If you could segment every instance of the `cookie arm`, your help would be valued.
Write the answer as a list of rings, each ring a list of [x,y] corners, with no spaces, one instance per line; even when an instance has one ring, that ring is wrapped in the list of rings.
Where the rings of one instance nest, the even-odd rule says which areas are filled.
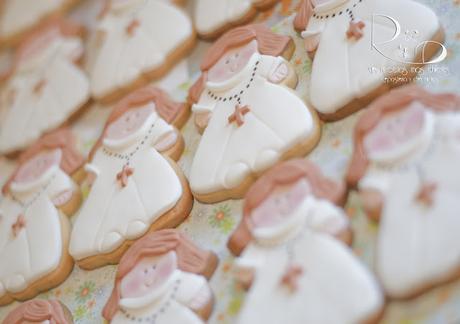
[[[263,266],[264,260],[262,255],[262,251],[259,251],[254,245],[250,244],[243,252],[241,256],[235,259],[234,267],[236,271],[236,279],[244,289],[248,290],[251,286],[254,280],[257,270]]]
[[[385,192],[389,189],[389,177],[391,176],[382,172],[369,172],[360,182],[358,186],[358,194],[361,200],[363,208],[370,220],[379,221],[383,207],[384,201],[384,196]]]
[[[211,117],[213,111],[217,103],[209,96],[205,90],[200,97],[200,100],[196,103],[192,105],[192,111],[194,114],[194,121],[197,128],[201,134],[207,126]]]
[[[60,49],[62,54],[66,57],[67,57],[74,62],[76,62],[80,60],[83,55],[84,51],[83,50],[83,44],[80,38],[74,37],[70,38],[66,38],[62,43],[61,49]]]
[[[350,224],[348,218],[343,209],[325,200],[315,200],[312,206],[311,215],[309,222],[309,225],[314,231],[329,234],[347,243],[351,243],[351,239]]]
[[[152,144],[155,149],[161,153],[166,151],[175,145],[179,139],[180,135],[179,131],[173,126],[169,124],[164,120],[162,118],[158,118],[154,126],[152,131],[153,133]]]
[[[203,276],[191,273],[181,272],[181,284],[177,291],[176,298],[178,302],[194,311],[198,316],[205,320],[209,317],[210,313],[210,308],[212,305],[213,300],[213,296],[212,291],[207,281]]]
[[[314,53],[316,50],[320,42],[321,35],[324,29],[324,24],[326,23],[315,20],[310,23],[307,27],[307,29],[302,32],[301,35],[304,40],[304,44],[305,50],[309,53]]]

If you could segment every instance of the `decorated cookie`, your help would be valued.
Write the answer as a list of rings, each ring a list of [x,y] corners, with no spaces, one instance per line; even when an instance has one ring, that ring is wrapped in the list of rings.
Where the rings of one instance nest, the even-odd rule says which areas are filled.
[[[37,28],[37,26],[45,22],[45,20],[51,16],[61,13],[63,13],[72,7],[79,0],[42,0],[38,1],[22,0],[5,0],[0,3],[0,45],[13,45],[19,42],[27,33],[32,31]]]
[[[245,198],[242,221],[231,237],[228,245],[231,251],[239,256],[235,262],[238,278],[245,287],[249,287],[249,291],[236,323],[297,324],[320,323],[362,323],[375,319],[382,313],[384,300],[378,285],[372,274],[366,269],[343,241],[350,242],[350,225],[344,210],[338,205],[345,200],[345,186],[325,178],[316,166],[305,160],[291,160],[277,165],[268,171],[251,187]]]
[[[89,100],[89,81],[81,69],[76,63],[81,57],[83,53],[83,45],[80,37],[83,31],[80,27],[67,20],[57,19],[50,22],[25,39],[21,44],[16,53],[12,65],[9,79],[0,94],[0,154],[7,154],[22,150],[39,138],[42,134],[61,125],[74,115]]]
[[[259,11],[265,10],[271,7],[279,1],[277,0],[197,0],[195,7],[195,26],[200,37],[207,39],[214,39],[233,26],[241,25],[253,19]]]
[[[410,0],[302,0],[300,10],[294,21],[294,25],[304,39],[306,52],[313,58],[310,86],[310,102],[324,120],[329,121],[340,119],[364,107],[377,96],[395,86],[412,81],[425,63],[441,62],[446,56],[447,51],[441,44],[444,38],[442,28],[434,12],[420,3]]]
[[[93,268],[110,263],[116,263],[132,242],[150,231],[177,226],[187,217],[192,206],[193,201],[187,182],[180,169],[172,159],[177,160],[181,155],[184,145],[180,132],[172,124],[187,106],[172,101],[164,92],[154,87],[147,87],[133,93],[119,102],[108,119],[102,134],[90,153],[89,161],[84,168],[88,173],[87,182],[91,187],[89,194],[80,211],[74,224],[70,244],[70,253],[82,268]]]
[[[31,298],[40,292],[56,286],[66,279],[73,267],[73,261],[68,252],[68,241],[70,233],[69,223],[67,217],[73,214],[79,207],[81,200],[80,190],[71,177],[82,166],[83,160],[76,150],[75,141],[69,130],[62,129],[46,135],[20,156],[18,166],[3,188],[3,198],[0,203],[0,259],[5,261],[0,262],[0,304],[10,303],[13,299],[22,300]]]
[[[123,256],[119,264],[113,291],[103,311],[103,317],[113,324],[131,324],[143,322],[162,324],[178,323],[183,324],[204,324],[211,314],[214,301],[211,289],[207,281],[213,274],[217,266],[218,260],[214,253],[200,249],[184,235],[177,230],[162,230],[145,236],[132,245]]]
[[[195,122],[199,129],[205,129],[192,163],[190,175],[190,184],[195,197],[202,202],[213,202],[231,198],[241,198],[255,177],[277,162],[288,157],[305,155],[313,149],[319,139],[320,129],[317,117],[289,87],[296,87],[297,77],[290,64],[282,55],[292,56],[293,45],[291,38],[273,33],[265,25],[257,24],[233,29],[220,38],[207,52],[201,64],[202,75],[190,91],[190,99],[193,103],[192,109],[195,114]]]
[[[24,303],[17,307],[9,313],[2,323],[7,324],[69,324],[73,323],[72,315],[66,306],[57,300],[48,300],[36,299]]]
[[[432,94],[417,86],[407,86],[392,91],[375,101],[360,118],[355,129],[355,146],[347,178],[349,185],[358,187],[366,212],[374,219],[380,220],[379,233],[376,251],[376,270],[388,296],[395,298],[411,297],[426,289],[458,275],[460,268],[460,246],[459,242],[460,220],[458,213],[460,189],[460,176],[458,170],[460,159],[460,98],[452,94]]]
[[[107,4],[104,9],[97,27],[90,40],[87,67],[89,71],[91,84],[91,93],[96,100],[107,102],[114,101],[131,90],[152,80],[163,76],[171,67],[191,50],[195,42],[195,33],[189,18],[182,9],[168,1],[160,0],[107,0]]]

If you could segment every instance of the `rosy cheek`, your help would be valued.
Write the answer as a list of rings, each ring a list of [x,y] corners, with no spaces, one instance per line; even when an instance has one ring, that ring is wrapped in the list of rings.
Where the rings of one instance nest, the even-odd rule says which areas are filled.
[[[280,216],[281,212],[279,206],[272,201],[270,202],[266,202],[263,206],[259,206],[254,212],[252,216],[252,221],[256,227],[265,227],[271,225],[276,222],[276,221]]]
[[[383,151],[387,150],[391,148],[393,144],[393,142],[390,137],[385,135],[386,134],[381,134],[380,136],[376,136],[373,140],[370,147],[371,150],[376,152]]]
[[[423,112],[419,111],[416,112],[412,113],[405,121],[405,126],[404,124],[405,131],[406,129],[405,134],[408,136],[412,136],[417,134],[421,129],[423,125],[424,117]]]
[[[141,294],[143,291],[144,279],[139,276],[135,276],[137,277],[132,278],[126,283],[124,287],[123,294],[125,297],[130,296],[135,296]]]

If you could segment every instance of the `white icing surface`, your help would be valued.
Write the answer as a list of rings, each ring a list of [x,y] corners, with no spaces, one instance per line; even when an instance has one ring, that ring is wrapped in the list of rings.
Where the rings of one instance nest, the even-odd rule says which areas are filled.
[[[208,34],[213,32],[226,25],[236,22],[240,19],[249,14],[257,0],[197,0],[195,6],[195,19],[194,19],[198,33]]]
[[[57,194],[66,190],[74,190],[75,185],[68,175],[58,168],[54,167],[31,186],[21,188],[13,185],[11,190],[15,198],[24,203],[30,202],[39,192],[44,191],[26,210],[9,196],[3,198],[0,205],[0,259],[9,261],[0,263],[0,299],[6,292],[17,293],[25,289],[33,282],[46,276],[58,267],[61,261],[62,249],[62,232],[58,211],[52,203],[52,198]],[[19,232],[17,237],[13,236],[12,226],[16,221],[19,214],[24,214],[26,226]],[[46,185],[46,191],[42,190]]]
[[[78,213],[72,232],[70,244],[70,253],[77,260],[91,256],[111,252],[121,245],[126,239],[135,239],[143,235],[157,219],[172,208],[182,196],[182,188],[179,178],[167,160],[152,147],[156,140],[164,134],[174,129],[154,112],[137,133],[127,139],[104,141],[87,168],[94,171],[97,175],[87,199]],[[137,147],[147,134],[151,135],[130,160],[130,167],[134,169],[134,173],[128,178],[127,186],[123,188],[115,179],[127,160],[108,155],[105,151],[122,154],[129,154]],[[152,123],[154,124],[151,133],[148,132]]]
[[[77,38],[64,38],[58,37],[39,53],[25,60],[21,61],[15,73],[2,90],[0,100],[0,152],[5,153],[17,150],[23,149],[37,139],[44,133],[60,125],[64,122],[89,99],[89,83],[87,77],[80,68],[73,63],[75,53],[83,50],[81,40]],[[40,91],[34,91],[40,82],[44,82]]]
[[[208,284],[205,278],[201,276],[176,270],[172,277],[161,290],[161,294],[156,294],[150,303],[145,304],[144,298],[140,297],[137,306],[135,301],[130,301],[130,307],[125,308],[127,312],[131,315],[142,318],[146,318],[155,313],[159,313],[155,323],[162,324],[178,323],[185,324],[204,324],[204,321],[197,316],[194,312],[189,309],[190,301]],[[137,320],[127,319],[124,314],[119,311],[112,320],[110,324],[123,324],[138,323]],[[174,293],[174,286],[178,279],[180,282],[177,291]],[[121,306],[125,304],[123,298],[119,301]],[[160,309],[165,307],[165,311],[160,313]],[[169,302],[168,306],[164,307],[168,300]],[[169,297],[174,294],[174,299]]]
[[[259,173],[276,163],[282,154],[297,144],[309,140],[316,126],[311,114],[304,102],[286,87],[274,84],[267,81],[270,71],[285,60],[280,57],[276,57],[254,54],[246,66],[240,73],[221,83],[208,83],[198,103],[192,106],[192,111],[197,112],[210,111],[212,115],[208,125],[202,137],[191,167],[190,182],[193,193],[204,194],[237,187],[242,181],[252,173]],[[244,90],[241,99],[242,106],[248,105],[250,110],[243,118],[245,123],[239,127],[234,123],[229,124],[228,117],[234,113],[237,100],[219,101],[210,97],[209,90],[221,97],[228,97],[239,93]],[[250,87],[246,88],[257,62],[259,61],[254,79]]]
[[[5,38],[10,37],[31,27],[40,22],[41,19],[50,14],[60,9],[68,0],[41,0],[37,1],[23,0],[4,0],[1,5],[0,18],[0,38]]]
[[[385,173],[385,184],[378,177],[378,166],[374,165],[367,178],[372,180],[372,186],[369,181],[366,187],[373,187],[380,190],[384,195],[384,209],[381,216],[377,252],[377,272],[387,293],[395,297],[404,297],[415,291],[448,278],[460,268],[460,218],[457,211],[460,207],[459,197],[460,193],[460,174],[457,169],[460,162],[460,115],[453,112],[435,116],[435,133],[430,139],[428,152],[425,145],[412,155],[409,164],[406,159],[402,164],[396,162],[384,169],[380,168],[380,174]],[[438,184],[433,196],[434,204],[427,207],[417,202],[416,197],[422,181]]]
[[[265,236],[261,238],[254,231],[255,241],[247,246],[241,257],[237,259],[237,265],[241,268],[251,268],[255,270],[255,278],[238,318],[237,323],[242,324],[264,323],[269,324],[287,323],[292,324],[319,323],[359,323],[377,313],[383,304],[383,297],[373,276],[360,262],[345,245],[330,236],[326,226],[318,231],[318,223],[328,224],[332,218],[345,226],[348,222],[347,217],[341,209],[333,208],[336,212],[331,214],[330,203],[309,198],[300,206],[290,230],[281,235],[273,233],[272,238]],[[279,284],[289,264],[299,266],[304,270],[298,281],[298,290],[292,293]]]
[[[311,18],[306,29],[302,34],[303,38],[319,35],[319,43],[312,66],[310,97],[313,106],[321,113],[331,114],[354,99],[364,96],[384,82],[385,69],[393,67],[401,67],[406,65],[386,58],[371,46],[372,14],[379,14],[388,16],[398,21],[402,29],[401,33],[397,39],[384,45],[378,45],[379,50],[389,57],[405,61],[413,59],[415,51],[415,46],[424,41],[431,39],[440,26],[437,18],[433,11],[426,6],[410,0],[364,0],[360,3],[356,0],[334,0],[314,9],[316,13],[324,16],[343,11],[342,15],[325,19]],[[378,43],[392,38],[395,28],[391,21],[385,18],[374,18],[374,43]],[[349,25],[350,19],[345,10],[352,7],[355,2],[359,4],[353,10],[355,19],[363,21],[365,25],[362,38],[357,41],[347,39],[346,35]],[[417,40],[407,39],[404,33],[407,30],[418,30]],[[408,48],[405,59],[399,51],[399,44]],[[371,73],[369,68],[377,68]]]
[[[125,5],[114,8],[99,22],[96,32],[92,36],[90,47],[90,58],[88,66],[91,82],[91,92],[96,98],[100,98],[121,87],[126,86],[137,79],[144,73],[159,68],[168,58],[172,51],[191,37],[193,32],[193,28],[190,19],[182,10],[171,4],[164,1],[154,0],[128,0]],[[125,29],[135,20],[139,23],[130,36]]]

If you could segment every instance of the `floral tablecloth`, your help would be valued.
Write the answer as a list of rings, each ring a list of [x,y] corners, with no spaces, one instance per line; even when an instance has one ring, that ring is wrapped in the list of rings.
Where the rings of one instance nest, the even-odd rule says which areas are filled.
[[[216,324],[232,323],[240,307],[244,301],[244,291],[235,283],[232,265],[233,258],[226,248],[227,238],[241,218],[241,201],[232,200],[216,204],[208,205],[195,202],[191,216],[179,227],[199,244],[216,252],[220,259],[220,264],[211,282],[216,298],[216,305],[209,323]],[[37,298],[57,298],[67,305],[73,313],[75,323],[102,323],[101,311],[112,289],[116,266],[109,266],[89,272],[75,267],[70,277],[58,287],[41,295]],[[415,299],[402,302],[389,302],[382,322],[406,324],[413,323],[460,323],[460,280],[431,291]],[[447,34],[447,44],[448,56],[446,60],[430,69],[426,69],[418,80],[434,90],[445,90],[458,91],[460,85],[460,0],[419,0],[434,9],[440,17]],[[351,131],[356,119],[356,114],[340,122],[324,125],[322,138],[319,145],[309,157],[318,163],[326,174],[336,178],[342,176],[351,152]],[[259,15],[258,20],[267,22],[276,32],[293,35],[298,49],[291,60],[301,78],[296,91],[302,98],[307,99],[308,77],[311,70],[311,62],[302,50],[302,41],[291,28],[292,15],[297,4],[298,0],[283,0],[273,9]],[[352,193],[346,207],[355,233],[354,250],[359,257],[372,268],[374,248],[378,225],[368,221],[363,213],[359,199]],[[159,85],[167,90],[178,100],[186,99],[187,90],[197,75],[200,57],[209,45],[201,41],[190,57],[179,64]],[[94,105],[72,126],[77,135],[82,153],[87,153],[99,134],[111,108]],[[179,163],[183,170],[188,174],[193,156],[199,142],[200,138],[191,120],[181,129],[186,142],[186,149]],[[94,26],[94,22],[100,2],[93,0],[84,1],[71,15],[83,22],[90,28]],[[5,178],[14,166],[14,162],[0,160],[0,180]],[[17,303],[0,308],[0,320],[4,317]],[[87,194],[87,188],[82,188],[83,192]]]

